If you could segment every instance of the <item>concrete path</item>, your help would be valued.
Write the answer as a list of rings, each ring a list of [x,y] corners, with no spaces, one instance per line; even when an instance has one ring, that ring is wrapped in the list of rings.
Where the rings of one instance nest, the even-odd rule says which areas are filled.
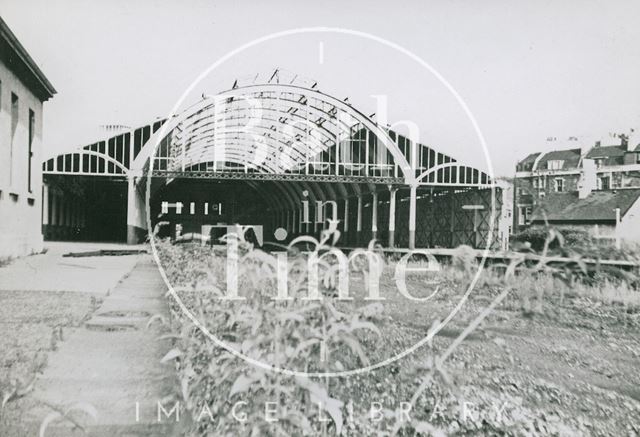
[[[121,257],[63,258],[72,265],[57,271],[61,277],[48,287],[70,284],[89,292],[111,288],[103,303],[85,323],[61,342],[58,350],[49,354],[48,364],[43,374],[37,380],[34,392],[29,397],[29,408],[24,417],[26,427],[31,435],[37,435],[42,422],[55,411],[64,411],[74,406],[81,406],[69,416],[85,430],[80,430],[67,420],[56,420],[47,426],[46,436],[148,436],[174,435],[174,423],[165,418],[162,424],[157,422],[157,404],[171,391],[175,377],[171,364],[161,364],[160,360],[170,347],[167,342],[157,340],[162,328],[158,326],[146,327],[151,315],[160,314],[166,319],[167,311],[164,284],[150,255]],[[51,275],[44,263],[38,271],[38,278],[29,280],[32,286],[46,286],[46,277]],[[136,265],[122,279],[122,269],[115,268],[119,258],[127,258]],[[86,270],[93,273],[94,279],[88,288],[87,281]],[[95,419],[85,411],[95,412]],[[118,274],[120,282],[112,283]],[[93,265],[99,260],[100,266]]]
[[[63,254],[71,252],[88,252],[103,249],[142,249],[144,246],[130,246],[119,244],[91,243],[46,242],[47,253],[15,259],[7,266],[0,269],[0,290],[56,291],[83,292],[104,295],[117,284],[124,275],[130,271],[138,258],[134,255],[122,256],[85,257],[81,258],[63,257]]]

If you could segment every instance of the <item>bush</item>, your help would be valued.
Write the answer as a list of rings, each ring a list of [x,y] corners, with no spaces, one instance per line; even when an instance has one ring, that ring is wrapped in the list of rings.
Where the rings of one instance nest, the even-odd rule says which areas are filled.
[[[533,250],[539,252],[543,250],[545,242],[549,234],[549,228],[540,226],[532,226],[527,228],[513,237],[514,242],[524,243],[528,242]],[[556,232],[561,233],[564,240],[563,246],[567,248],[575,248],[584,247],[594,243],[588,232],[584,230],[575,228],[569,228],[567,229],[556,229]],[[549,249],[558,249],[561,245],[557,239],[550,244]]]
[[[178,287],[180,297],[187,307],[209,331],[228,346],[229,350],[217,347],[174,306],[173,310],[179,339],[167,359],[177,358],[180,394],[191,419],[187,432],[191,435],[261,435],[271,432],[274,426],[286,435],[318,433],[329,428],[339,435],[343,425],[343,402],[330,396],[327,384],[322,379],[280,373],[272,369],[291,369],[301,372],[339,372],[354,366],[367,365],[368,359],[361,344],[363,331],[380,335],[374,321],[378,312],[375,304],[362,306],[347,314],[339,311],[327,293],[337,288],[339,280],[333,263],[323,261],[319,262],[318,287],[323,296],[321,300],[304,300],[315,286],[307,277],[307,258],[300,255],[290,264],[288,272],[289,300],[273,300],[278,291],[276,258],[241,242],[239,246],[239,296],[246,300],[223,300],[226,256],[212,248],[185,244],[175,246],[165,243],[159,245],[159,253],[171,283]],[[238,399],[246,400],[248,404],[243,406],[246,422],[240,422],[233,417],[233,407]],[[265,405],[270,402],[277,402],[273,409],[279,422],[275,425],[264,420]],[[313,422],[310,418],[318,416],[318,407],[332,420],[331,424]],[[239,351],[246,357],[265,364],[258,366],[237,357],[231,350]],[[324,244],[316,244],[316,251],[308,256],[316,256]],[[214,416],[216,421],[199,419]]]
[[[455,249],[453,254],[451,260],[452,267],[467,274],[471,274],[475,270],[477,265],[476,256],[476,251],[471,247],[467,245],[460,245]]]

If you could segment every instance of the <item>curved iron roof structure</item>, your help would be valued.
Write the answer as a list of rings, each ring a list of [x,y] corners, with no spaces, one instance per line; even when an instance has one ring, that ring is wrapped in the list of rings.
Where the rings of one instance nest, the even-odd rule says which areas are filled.
[[[43,162],[44,174],[99,175],[117,177],[149,175],[168,178],[184,177],[193,178],[358,183],[376,183],[441,187],[487,187],[491,185],[490,176],[474,168],[458,164],[455,159],[422,144],[416,143],[380,125],[347,102],[319,91],[315,82],[295,76],[287,78],[277,71],[266,80],[257,75],[247,83],[235,82],[232,88],[213,96],[203,96],[201,101],[167,120],[161,120],[86,146],[75,152],[60,155]]]

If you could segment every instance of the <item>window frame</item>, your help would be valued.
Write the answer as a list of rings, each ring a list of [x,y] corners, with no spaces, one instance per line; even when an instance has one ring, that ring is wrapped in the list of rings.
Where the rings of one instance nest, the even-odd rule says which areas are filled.
[[[612,180],[610,176],[600,176],[599,178],[598,176],[597,184],[598,190],[610,190],[612,185]],[[605,189],[605,185],[604,181],[607,181],[606,187]]]
[[[526,225],[526,220],[525,207],[520,206],[519,208],[518,206],[518,214],[517,221],[519,226],[523,226]]]
[[[12,187],[14,186],[14,162],[15,158],[14,147],[14,140],[15,136],[19,122],[20,106],[20,98],[15,92],[11,92],[10,111],[10,124],[9,155],[9,186]]]
[[[557,160],[551,160],[547,161],[547,170],[560,170],[564,167],[565,160],[559,160],[555,159]]]
[[[28,131],[28,137],[27,164],[28,168],[27,177],[27,187],[29,193],[33,193],[33,144],[35,137],[35,130],[36,126],[35,113],[31,108],[29,108]]]

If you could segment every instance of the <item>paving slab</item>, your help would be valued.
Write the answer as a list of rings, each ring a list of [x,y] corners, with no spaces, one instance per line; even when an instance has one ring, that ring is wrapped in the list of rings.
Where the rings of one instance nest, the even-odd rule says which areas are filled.
[[[160,360],[171,347],[167,340],[158,340],[164,328],[157,324],[147,327],[149,318],[156,313],[167,317],[165,286],[151,255],[128,256],[135,262],[130,271],[123,273],[125,263],[115,262],[109,265],[114,271],[107,273],[100,271],[93,283],[100,292],[109,286],[108,282],[119,272],[120,277],[109,291],[103,303],[84,324],[73,331],[59,346],[58,350],[50,354],[47,367],[37,380],[34,391],[29,396],[29,408],[25,413],[21,430],[38,435],[39,424],[55,411],[64,411],[71,407],[80,405],[87,409],[95,409],[95,418],[77,409],[71,416],[77,425],[82,425],[83,431],[68,421],[55,420],[48,426],[45,435],[50,437],[83,435],[96,436],[152,436],[175,435],[175,419],[157,420],[157,403],[170,393],[174,385],[175,373],[170,364],[161,364]],[[91,292],[80,267],[73,270],[78,286],[83,282],[84,291]],[[101,263],[113,257],[98,257]],[[62,251],[58,251],[49,256],[59,256]],[[52,271],[40,275],[53,275]],[[74,259],[74,263],[86,260]]]

